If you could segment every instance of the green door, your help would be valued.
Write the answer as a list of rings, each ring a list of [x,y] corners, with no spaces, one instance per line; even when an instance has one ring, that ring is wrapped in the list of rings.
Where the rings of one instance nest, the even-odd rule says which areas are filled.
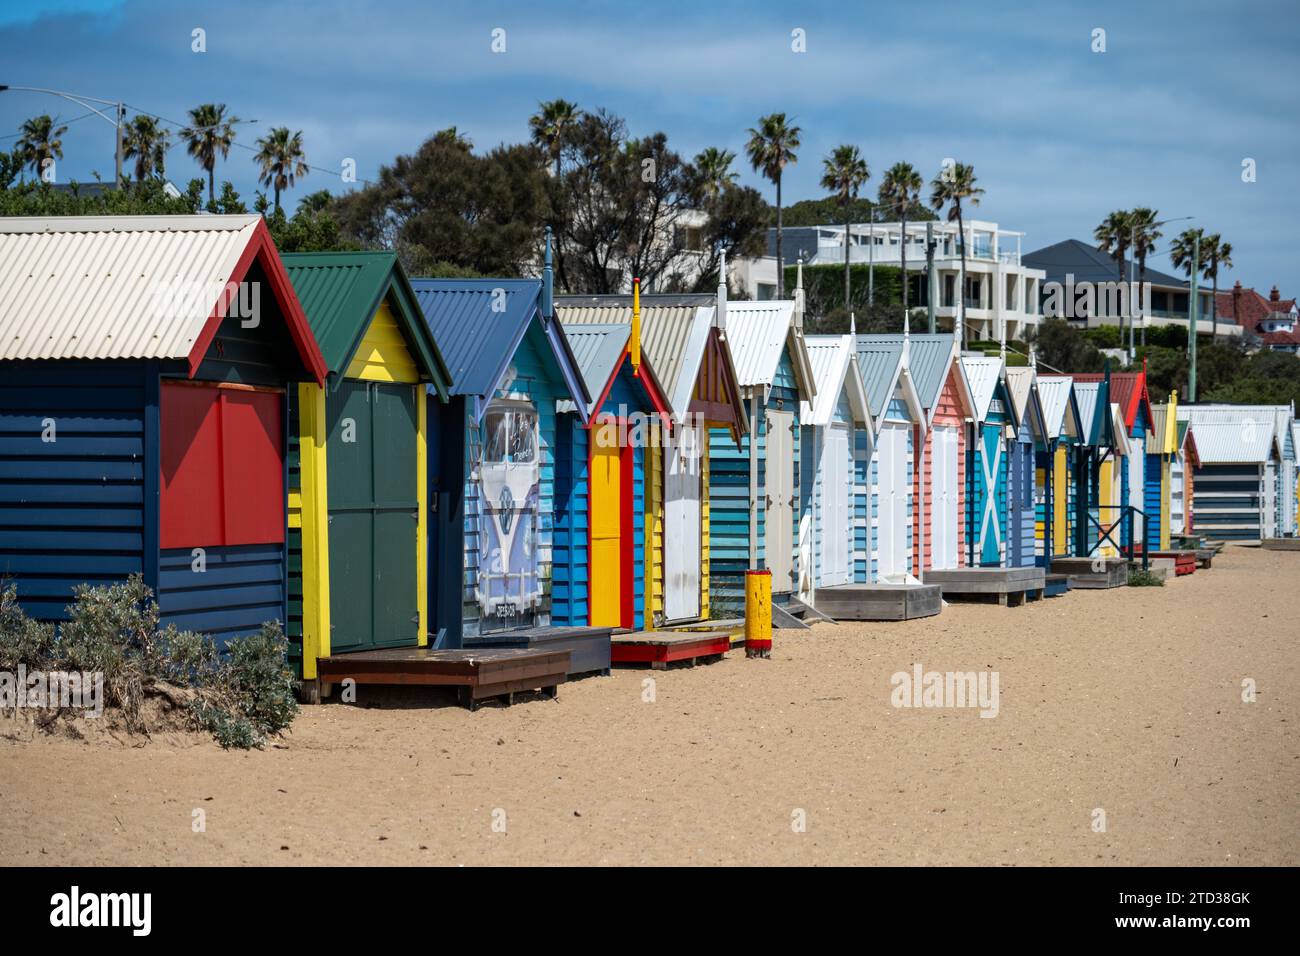
[[[417,421],[415,388],[407,385],[345,380],[327,396],[331,650],[341,652],[417,644],[418,638],[417,550]]]

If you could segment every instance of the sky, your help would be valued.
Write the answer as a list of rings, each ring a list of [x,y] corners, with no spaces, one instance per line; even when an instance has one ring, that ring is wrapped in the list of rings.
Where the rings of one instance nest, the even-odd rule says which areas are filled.
[[[975,216],[1024,233],[1023,252],[1069,238],[1088,239],[1109,210],[1146,205],[1168,218],[1187,216],[1233,245],[1236,267],[1220,279],[1267,291],[1276,283],[1285,299],[1300,294],[1300,81],[1300,5],[1290,2],[998,2],[801,2],[665,0],[637,4],[556,0],[538,3],[220,0],[0,0],[0,84],[53,88],[115,101],[183,124],[188,108],[219,101],[242,119],[237,147],[217,169],[251,203],[257,186],[253,142],[274,125],[301,131],[313,170],[284,200],[289,208],[307,191],[353,189],[336,174],[350,158],[364,180],[439,129],[454,125],[480,149],[527,139],[527,121],[540,101],[560,97],[622,115],[635,136],[664,130],[672,147],[687,157],[710,145],[736,151],[741,179],[774,201],[774,190],[743,161],[747,130],[765,113],[784,110],[802,130],[802,146],[783,186],[786,203],[820,196],[821,159],[840,142],[859,145],[873,172],[864,192],[872,196],[889,165],[908,160],[929,180],[947,157],[972,165],[986,193]],[[13,90],[0,93],[0,149],[11,149],[23,120],[47,112],[69,123],[59,181],[112,177],[113,131],[108,123],[65,99]],[[180,146],[169,154],[167,175],[181,186],[201,172]],[[1171,223],[1150,265],[1168,271],[1168,238],[1191,223]],[[195,53],[195,30],[202,30],[207,51]],[[1253,160],[1254,182],[1242,181],[1246,160]]]

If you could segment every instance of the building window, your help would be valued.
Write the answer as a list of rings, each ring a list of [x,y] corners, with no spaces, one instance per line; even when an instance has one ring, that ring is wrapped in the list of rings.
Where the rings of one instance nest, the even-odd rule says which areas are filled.
[[[764,283],[759,282],[756,287],[756,299],[760,301],[768,301],[774,299],[776,292],[776,288],[774,284]]]

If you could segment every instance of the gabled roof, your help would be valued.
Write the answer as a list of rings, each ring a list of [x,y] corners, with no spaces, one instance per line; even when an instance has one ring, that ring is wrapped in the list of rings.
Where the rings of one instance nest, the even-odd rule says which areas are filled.
[[[1046,438],[1045,416],[1038,391],[1036,370],[1031,367],[1018,366],[1006,368],[1004,373],[1013,414],[1017,428],[1024,423],[1028,414],[1031,432],[1039,438]]]
[[[1037,379],[1040,400],[1042,404],[1047,434],[1050,439],[1065,437],[1079,439],[1083,433],[1082,424],[1078,402],[1074,390],[1073,380],[1069,376],[1047,375],[1040,374]]]
[[[1075,393],[1079,408],[1082,431],[1081,443],[1093,446],[1106,446],[1115,438],[1110,433],[1111,420],[1109,414],[1097,414],[1102,408],[1109,408],[1109,403],[1106,399],[1107,390],[1105,381],[1081,381],[1078,376],[1073,376]]]
[[[716,310],[716,299],[710,295],[654,295],[641,295],[642,352],[649,359],[662,384],[675,421],[683,424],[688,414],[701,365],[707,350]],[[582,324],[630,323],[632,314],[632,297],[627,295],[602,295],[598,296],[562,296],[555,299],[555,314],[566,329]],[[721,351],[729,367],[723,372],[736,387],[737,401],[739,387],[730,351],[724,347]],[[747,418],[739,415],[738,422],[743,432],[747,426]]]
[[[726,309],[725,329],[740,386],[745,389],[761,388],[765,392],[773,385],[783,349],[788,348],[801,398],[806,400],[814,396],[815,388],[802,331],[795,326],[794,318],[795,302],[783,300],[728,302]]]
[[[1110,400],[1120,405],[1121,409],[1124,413],[1125,428],[1130,431],[1135,425],[1138,409],[1145,407],[1147,423],[1151,421],[1151,406],[1147,387],[1145,370],[1138,372],[1110,372]],[[1074,382],[1099,382],[1104,380],[1106,373],[1073,373]]]
[[[202,360],[232,299],[231,289],[244,280],[253,263],[259,263],[283,316],[300,360],[318,382],[324,382],[326,367],[263,218],[257,215],[204,215],[200,216],[92,216],[0,218],[0,359],[186,359],[191,377]]]
[[[872,418],[870,406],[862,380],[857,368],[853,337],[845,335],[807,336],[806,343],[816,389],[814,403],[802,402],[800,419],[805,424],[821,427],[830,425],[842,391],[847,388],[851,407],[856,420],[870,425]]]
[[[544,320],[539,311],[542,281],[529,279],[412,279],[410,284],[451,375],[451,394],[475,399],[474,415],[478,420],[498,388],[529,328],[538,321],[576,406],[585,411],[591,401],[569,344],[557,323]]]
[[[627,357],[631,328],[629,323],[561,325],[591,399],[586,408],[587,420],[602,407]],[[643,352],[638,376],[655,411],[671,417],[671,413],[648,355]]]
[[[1272,427],[1243,428],[1241,424],[1223,421],[1192,421],[1192,432],[1200,464],[1263,464],[1272,458],[1276,446]]]
[[[1176,411],[1177,407],[1176,394],[1170,397],[1172,402],[1152,405],[1151,431],[1154,437],[1152,446],[1148,448],[1149,452],[1170,455],[1176,454],[1181,446],[1181,437],[1178,425]],[[1171,407],[1175,413],[1171,415]]]
[[[1119,266],[1111,256],[1092,245],[1076,239],[1068,239],[1023,255],[1021,261],[1025,267],[1046,271],[1046,281],[1064,283],[1067,275],[1072,275],[1076,283],[1084,282],[1119,281]],[[1145,273],[1145,280],[1157,286],[1185,289],[1190,286],[1187,281],[1154,268],[1148,263]],[[1132,280],[1137,281],[1137,270],[1134,264]]]
[[[1264,435],[1279,458],[1285,457],[1288,437],[1294,423],[1293,411],[1289,405],[1250,405],[1207,404],[1203,405],[1180,405],[1177,410],[1177,419],[1191,422],[1196,438],[1202,461],[1208,463],[1236,461],[1253,462],[1255,457],[1231,458],[1207,457],[1206,443],[1214,441],[1208,456],[1222,456],[1235,447],[1237,454],[1250,455],[1256,447],[1260,434]],[[1227,442],[1228,432],[1206,432],[1206,425],[1228,425],[1242,434],[1235,443]]]
[[[348,368],[375,314],[386,299],[392,302],[394,315],[405,334],[407,343],[424,378],[432,381],[440,396],[446,398],[450,384],[450,375],[422,314],[404,271],[392,251],[322,252],[288,254],[281,256],[330,373],[340,375]]]
[[[998,385],[1003,373],[1003,360],[997,356],[971,355],[963,354],[959,359],[972,399],[974,420],[981,423],[988,417],[991,404],[996,394]]]
[[[901,336],[862,335],[856,337],[855,345],[858,368],[862,378],[869,408],[874,418],[874,434],[878,434],[893,396],[901,387],[912,421],[924,424],[926,416],[913,376],[903,366],[903,345]]]
[[[950,333],[909,334],[909,369],[915,382],[919,397],[927,413],[932,413],[942,393],[954,355],[954,336]],[[896,341],[901,348],[904,337],[900,335],[871,335],[872,340]]]

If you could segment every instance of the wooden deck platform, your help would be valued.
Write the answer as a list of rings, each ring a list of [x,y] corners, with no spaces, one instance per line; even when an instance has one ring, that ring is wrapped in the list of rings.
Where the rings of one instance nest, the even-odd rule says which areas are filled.
[[[611,667],[611,627],[534,627],[492,633],[463,638],[464,649],[503,648],[524,648],[536,650],[569,652],[568,677],[595,674],[609,674]]]
[[[1195,552],[1196,556],[1197,567],[1201,569],[1208,569],[1212,567],[1213,558],[1217,552],[1212,549],[1199,549]]]
[[[1070,591],[1069,578],[1068,574],[1051,572],[1045,574],[1044,597],[1055,597],[1060,596]]]
[[[938,584],[915,584],[863,583],[816,588],[814,602],[817,609],[837,621],[901,621],[937,615],[942,611],[942,591]]]
[[[1000,604],[1006,606],[1018,606],[1028,600],[1036,600],[1042,597],[1046,582],[1044,569],[1036,567],[1018,568],[965,568],[925,572],[926,584],[937,584],[941,588],[943,598],[994,598]]]
[[[715,628],[705,631],[685,631],[665,630],[616,633],[611,637],[611,656],[614,664],[649,664],[652,669],[666,669],[671,662],[687,661],[691,664],[720,660],[732,646],[733,630],[725,628]]]
[[[1282,538],[1270,538],[1261,540],[1260,545],[1264,550],[1287,551],[1300,551],[1300,537],[1286,537]]]
[[[461,703],[472,710],[485,698],[504,697],[509,704],[517,692],[540,690],[552,698],[558,696],[558,686],[565,682],[569,665],[569,652],[511,648],[495,648],[451,650],[430,650],[426,648],[398,648],[333,655],[318,661],[318,683],[331,685],[349,678],[360,684],[455,686]]]
[[[1126,559],[1116,557],[1100,558],[1087,557],[1083,558],[1053,558],[1052,566],[1055,573],[1063,573],[1068,576],[1069,584],[1072,589],[1104,589],[1127,586],[1128,576],[1128,563]]]
[[[1198,553],[1194,550],[1185,550],[1157,551],[1149,552],[1149,559],[1153,561],[1158,560],[1168,560],[1173,562],[1172,569],[1175,576],[1183,576],[1193,574],[1198,566]]]

